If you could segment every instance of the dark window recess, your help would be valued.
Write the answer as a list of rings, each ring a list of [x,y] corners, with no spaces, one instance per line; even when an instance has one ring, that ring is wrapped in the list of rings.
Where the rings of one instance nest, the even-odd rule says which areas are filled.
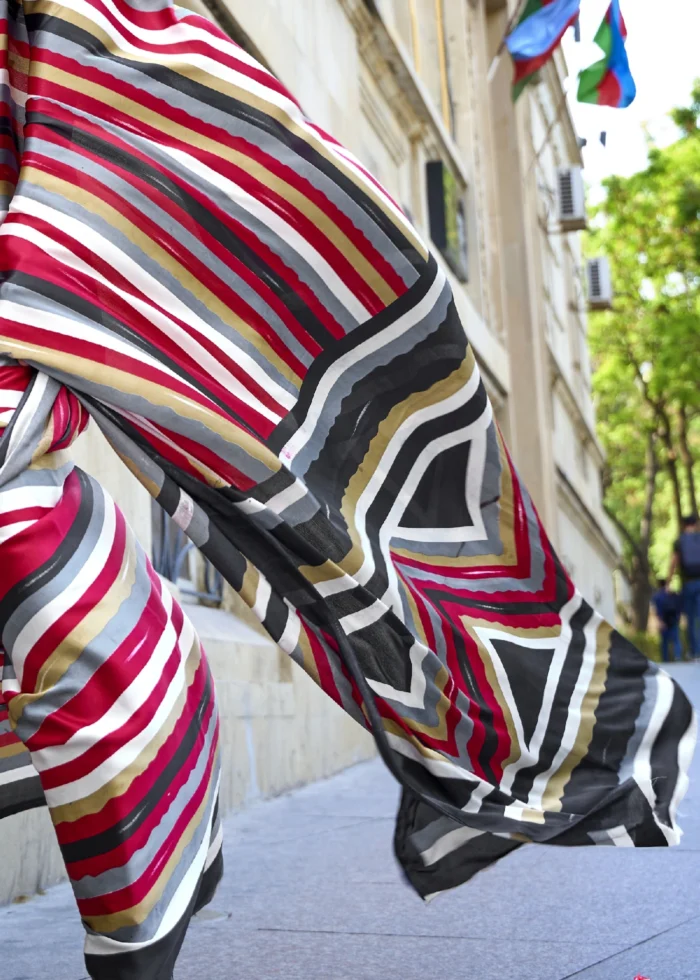
[[[451,170],[441,161],[431,161],[426,164],[429,220],[431,238],[459,280],[465,283],[468,279],[467,250],[467,220],[463,193]]]
[[[189,576],[189,555],[196,547],[162,508],[152,500],[152,537],[153,565],[156,572],[179,586],[181,593],[208,605],[220,606],[223,600],[224,579],[210,562],[202,556],[199,569],[198,582],[192,582]]]

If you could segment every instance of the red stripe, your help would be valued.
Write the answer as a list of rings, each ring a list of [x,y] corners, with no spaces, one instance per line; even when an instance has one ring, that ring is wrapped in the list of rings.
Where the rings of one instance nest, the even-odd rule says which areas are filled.
[[[167,233],[107,186],[81,173],[81,184],[89,185],[93,193],[124,215],[174,257],[227,307],[252,327],[296,374],[303,378],[306,369],[262,316],[208,267],[185,248],[181,242]],[[89,152],[83,151],[82,155],[97,162],[131,183],[204,243],[207,248],[252,287],[278,314],[296,337],[312,353],[321,351],[319,345],[307,334],[272,290],[261,282],[256,273],[219,243],[186,212],[148,184]],[[210,214],[233,229],[238,239],[260,257],[277,274],[288,281],[290,290],[296,290],[293,273],[251,231],[228,216],[191,185],[181,185],[176,176],[149,159],[148,163],[205,206]],[[64,167],[49,158],[32,153],[25,155],[25,161],[32,160],[38,168],[75,183],[75,170],[71,167]],[[300,285],[298,291],[302,296],[309,293],[308,287]],[[311,308],[319,305],[316,299],[306,304]],[[132,151],[132,156],[137,160],[140,155]],[[56,139],[52,136],[52,142],[67,142]]]
[[[165,866],[179,843],[181,838],[205,797],[211,783],[211,776],[217,749],[216,739],[214,739],[209,754],[205,771],[200,782],[175,822],[167,838],[156,852],[147,869],[139,879],[122,889],[91,899],[78,900],[78,905],[81,915],[85,917],[112,914],[132,907],[143,900],[162,874]],[[190,765],[181,769],[170,793],[164,795],[152,816],[154,820],[166,814],[172,799],[172,792],[185,782],[198,757],[194,751],[189,759]]]
[[[250,189],[253,195],[275,209],[277,213],[299,229],[335,269],[337,273],[364,301],[370,312],[379,312],[385,306],[357,273],[341,251],[311,222],[282,195],[276,194],[243,170],[215,155],[198,147],[175,138],[161,128],[157,130],[145,123],[75,89],[70,89],[63,100],[69,105],[115,123],[128,132],[135,131],[159,144],[179,149],[200,160],[218,172],[231,174],[233,179]],[[251,155],[251,151],[262,159],[265,155],[245,141],[233,138],[226,131],[198,119],[195,127],[190,115],[140,89],[97,70],[81,65],[67,57],[45,49],[34,51],[34,60],[42,62],[98,85],[105,86],[115,93],[135,101],[168,119],[216,142]],[[32,95],[37,98],[45,97],[55,99],[64,88],[54,81],[35,78]],[[34,112],[39,110],[37,104],[33,103]],[[50,115],[57,115],[52,107]],[[372,247],[365,241],[364,248]],[[377,254],[376,261],[382,262]]]
[[[14,510],[0,515],[0,527],[6,527],[16,523],[27,521],[35,521],[39,520],[52,511],[52,507],[31,506]]]
[[[3,573],[0,577],[0,600],[12,589],[33,573],[49,561],[60,549],[66,537],[73,525],[82,502],[81,486],[77,473],[74,471],[69,474],[64,484],[62,497],[54,508],[36,524],[14,536],[8,541],[0,545],[0,557]],[[31,542],[31,547],[26,546]]]
[[[70,609],[48,626],[30,650],[25,660],[22,676],[22,688],[24,692],[34,692],[37,687],[38,674],[46,661],[80,623],[104,597],[118,577],[123,560],[126,529],[123,516],[117,511],[114,538],[105,562],[94,579],[88,584],[82,595],[76,595]],[[34,751],[41,747],[40,729],[26,744]]]
[[[27,744],[34,751],[64,744],[78,731],[98,720],[116,701],[149,661],[168,621],[158,594],[152,587],[148,599],[133,630],[99,667],[82,687],[78,688],[68,702],[54,711],[46,718]],[[96,607],[108,592],[120,570],[125,539],[123,518],[118,536],[110,556],[109,565],[95,581],[88,592],[50,631],[59,644],[91,610]],[[59,767],[54,767],[49,773],[55,773]],[[60,784],[54,780],[52,786]]]
[[[135,810],[141,802],[147,798],[161,775],[175,756],[195,715],[204,690],[207,673],[206,664],[202,660],[187,691],[187,699],[171,733],[164,742],[153,760],[142,773],[133,779],[124,793],[107,801],[102,809],[96,813],[87,815],[75,821],[65,821],[55,825],[60,844],[72,843],[96,836],[118,823]]]
[[[262,404],[281,415],[286,414],[286,409],[273,398],[243,369],[222,351],[220,346],[161,307],[151,297],[147,297],[136,289],[131,282],[116,272],[112,266],[88,247],[42,219],[13,212],[7,216],[5,224],[9,229],[15,222],[23,226],[30,226],[43,233],[94,268],[96,272],[111,280],[114,286],[148,303],[193,338],[227,370],[243,384]],[[176,361],[181,360],[186,363],[194,376],[206,380],[208,386],[218,393],[222,400],[227,401],[229,392],[202,369],[194,358],[184,352],[181,344],[177,344],[166,332],[158,329],[149,320],[137,313],[122,300],[114,296],[114,303],[118,303],[125,312],[123,319],[127,320],[126,313],[145,328],[140,333],[145,336],[151,330],[158,338],[157,346]],[[92,293],[97,292],[94,280],[86,279],[92,284]],[[106,308],[111,309],[114,304],[110,302]]]

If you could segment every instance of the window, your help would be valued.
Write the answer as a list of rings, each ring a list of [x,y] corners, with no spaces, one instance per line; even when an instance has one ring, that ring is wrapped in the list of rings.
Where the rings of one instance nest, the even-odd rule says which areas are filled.
[[[217,606],[221,605],[223,597],[223,579],[220,573],[206,560],[182,531],[156,501],[152,499],[152,538],[153,564],[155,571],[163,577],[178,586],[184,601],[199,602]]]
[[[452,270],[463,283],[468,279],[467,264],[467,221],[465,205],[465,190],[448,166],[441,159],[426,163],[427,193],[430,233],[432,239]]]

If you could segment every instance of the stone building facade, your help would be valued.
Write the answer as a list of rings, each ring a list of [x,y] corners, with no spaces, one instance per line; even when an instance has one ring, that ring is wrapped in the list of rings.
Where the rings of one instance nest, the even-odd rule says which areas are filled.
[[[582,591],[607,617],[614,617],[613,576],[618,544],[601,508],[601,450],[595,438],[578,234],[562,234],[556,224],[554,195],[557,167],[581,164],[579,146],[563,96],[564,63],[557,55],[542,73],[542,79],[513,106],[510,96],[510,64],[503,58],[489,80],[489,71],[509,17],[503,0],[249,0],[184,0],[184,5],[209,15],[274,71],[290,89],[310,116],[358,155],[411,216],[424,237],[436,240],[498,419],[551,537]],[[263,637],[242,611],[189,606],[189,611],[213,662],[222,710],[225,767],[224,810],[329,774],[373,752],[371,740]],[[7,821],[0,844],[0,902],[50,883],[62,874],[47,815],[40,811]],[[102,480],[126,514],[145,548],[151,551],[152,503],[92,426],[75,448],[79,464]],[[441,186],[448,227],[439,228],[440,195]]]

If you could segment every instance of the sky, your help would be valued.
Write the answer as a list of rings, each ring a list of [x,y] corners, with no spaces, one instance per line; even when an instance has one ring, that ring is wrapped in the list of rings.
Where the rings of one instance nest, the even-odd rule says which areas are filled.
[[[576,103],[577,72],[602,57],[602,53],[592,40],[609,4],[609,0],[581,0],[581,43],[575,44],[571,30],[564,39],[563,48],[569,67],[569,101],[578,133],[589,141],[584,149],[585,177],[594,198],[598,196],[600,180],[611,174],[627,176],[645,167],[647,152],[647,133],[660,145],[665,145],[677,138],[678,132],[666,114],[675,106],[688,104],[693,81],[700,76],[700,0],[621,0],[621,7],[628,31],[627,48],[630,65],[637,87],[637,95],[633,104],[624,110]],[[599,142],[600,131],[607,131],[607,143],[604,149]]]

